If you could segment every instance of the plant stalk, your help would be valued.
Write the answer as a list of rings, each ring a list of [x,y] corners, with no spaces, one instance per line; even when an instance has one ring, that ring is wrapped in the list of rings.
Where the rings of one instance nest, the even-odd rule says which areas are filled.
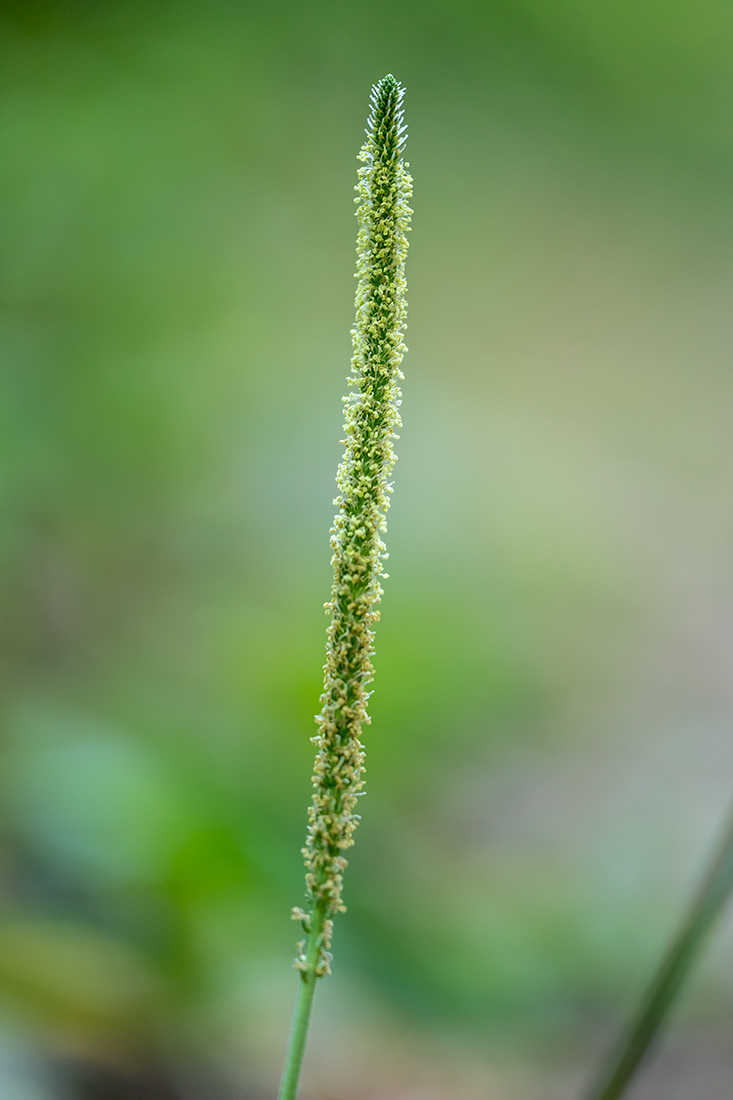
[[[643,996],[626,1032],[595,1082],[585,1096],[585,1100],[619,1100],[651,1048],[706,937],[729,896],[733,885],[733,816],[684,919]]]
[[[306,954],[306,968],[300,970],[299,990],[295,1007],[281,1083],[277,1100],[295,1100],[306,1043],[312,1006],[317,980],[316,972],[321,949],[326,911],[326,905],[324,901],[314,906],[311,921],[311,930],[308,936]]]

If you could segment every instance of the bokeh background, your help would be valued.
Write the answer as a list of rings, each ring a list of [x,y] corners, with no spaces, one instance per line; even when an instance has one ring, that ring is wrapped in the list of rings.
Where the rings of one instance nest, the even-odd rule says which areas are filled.
[[[319,987],[303,1100],[559,1100],[578,1095],[669,936],[733,797],[733,8],[724,0],[310,0],[105,0],[2,0],[0,531],[0,1096],[5,1100],[264,1100],[275,1093],[295,993],[293,905],[302,903],[301,856],[330,581],[328,540],[353,311],[353,189],[370,85],[389,70],[405,83],[415,186],[404,419],[389,532],[390,574],[378,636],[367,795],[335,941],[335,975]],[[633,1091],[637,1100],[725,1100],[733,1078],[733,924],[722,920],[680,1002],[665,1041]]]

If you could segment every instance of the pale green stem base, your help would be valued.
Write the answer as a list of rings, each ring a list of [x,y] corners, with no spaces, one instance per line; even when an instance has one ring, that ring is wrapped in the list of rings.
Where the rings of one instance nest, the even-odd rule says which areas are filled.
[[[643,997],[627,1031],[610,1060],[591,1089],[587,1092],[585,1100],[619,1100],[653,1042],[707,934],[733,888],[733,819],[684,920]]]
[[[311,930],[308,936],[306,956],[307,969],[300,971],[300,982],[280,1088],[277,1100],[295,1100],[306,1043],[313,999],[317,980],[316,971],[319,960],[322,936],[326,914],[325,904],[316,904],[311,917]]]

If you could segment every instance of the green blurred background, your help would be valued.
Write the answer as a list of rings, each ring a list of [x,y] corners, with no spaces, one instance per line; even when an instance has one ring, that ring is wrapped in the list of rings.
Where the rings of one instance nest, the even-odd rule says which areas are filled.
[[[368,749],[368,790],[335,939],[335,975],[319,987],[303,1100],[564,1100],[577,1094],[668,937],[733,794],[733,374],[733,8],[724,0],[398,0],[301,2],[2,0],[0,416],[0,642],[0,1095],[3,1100],[262,1100],[275,1094],[295,990],[293,906],[302,902],[301,856],[330,581],[328,540],[353,308],[353,189],[370,85],[389,70],[406,84],[415,213],[408,272],[411,305],[403,415]],[[722,921],[685,993],[663,1047],[633,1093],[640,1100],[725,1100],[732,1080],[733,924]]]

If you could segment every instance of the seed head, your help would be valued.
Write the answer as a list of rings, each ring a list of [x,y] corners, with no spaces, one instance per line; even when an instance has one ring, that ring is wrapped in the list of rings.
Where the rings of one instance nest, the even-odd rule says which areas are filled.
[[[316,719],[319,729],[313,741],[317,747],[305,858],[307,894],[310,903],[325,905],[327,917],[345,909],[341,899],[343,871],[348,863],[343,853],[351,846],[359,816],[354,810],[363,785],[364,753],[360,739],[361,727],[370,720],[367,713],[368,687],[373,678],[373,627],[377,620],[386,551],[383,541],[391,487],[388,480],[396,459],[392,444],[400,424],[400,365],[405,351],[406,287],[404,272],[410,216],[411,178],[402,159],[406,136],[402,105],[405,89],[389,74],[372,88],[366,141],[360,152],[356,202],[358,216],[356,318],[352,334],[354,352],[345,409],[345,451],[337,474],[337,511],[331,531],[333,587],[326,609],[330,614],[321,714]],[[326,920],[317,974],[328,973],[332,920]],[[302,950],[295,966],[306,966]]]

